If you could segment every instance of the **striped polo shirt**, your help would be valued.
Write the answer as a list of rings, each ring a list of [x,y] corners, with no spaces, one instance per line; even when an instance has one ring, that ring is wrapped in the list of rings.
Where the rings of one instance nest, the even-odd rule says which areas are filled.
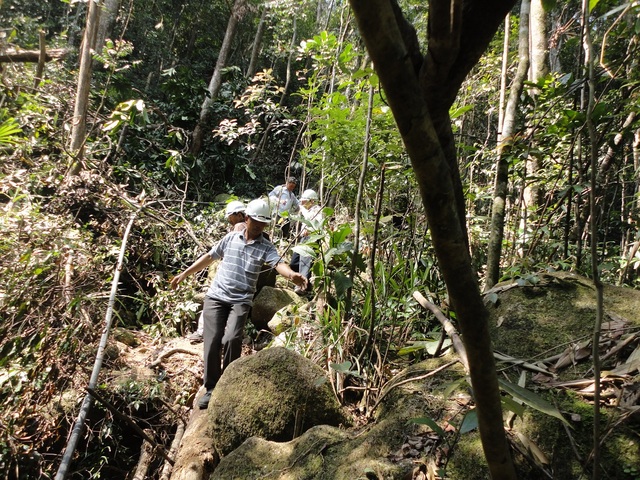
[[[243,232],[230,232],[207,253],[213,260],[222,259],[213,281],[206,294],[209,297],[230,303],[252,304],[258,278],[262,269],[268,268],[265,264],[274,267],[283,260],[273,244],[262,235],[254,240],[246,242],[244,230]]]

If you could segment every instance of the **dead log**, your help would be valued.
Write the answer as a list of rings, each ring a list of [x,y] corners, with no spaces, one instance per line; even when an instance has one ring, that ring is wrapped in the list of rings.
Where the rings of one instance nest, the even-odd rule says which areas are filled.
[[[186,428],[182,421],[178,425],[176,432],[169,451],[170,458],[176,458],[177,451],[181,442]],[[170,462],[165,462],[161,473],[160,480],[169,480],[172,472],[173,466]]]
[[[131,480],[144,480],[147,478],[149,467],[153,459],[153,452],[154,448],[152,444],[145,440],[144,440],[142,445],[141,454],[134,474]],[[145,433],[149,436],[153,433],[150,430],[146,429]]]
[[[210,477],[219,461],[219,456],[215,450],[208,424],[208,419],[207,410],[202,410],[196,407],[192,413],[185,431],[179,448],[175,456],[175,462],[172,469],[170,479],[173,480],[199,480]],[[205,390],[201,388],[202,394]]]
[[[40,50],[8,50],[0,54],[0,63],[6,62],[7,63],[16,63],[39,62],[40,56]],[[47,49],[45,56],[45,61],[51,61],[55,59],[63,58],[69,54],[70,50],[65,48]]]

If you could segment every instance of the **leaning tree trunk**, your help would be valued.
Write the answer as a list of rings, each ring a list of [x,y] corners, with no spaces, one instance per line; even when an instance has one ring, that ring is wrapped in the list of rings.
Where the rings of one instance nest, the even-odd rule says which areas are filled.
[[[73,118],[69,149],[73,158],[73,162],[68,172],[70,176],[78,174],[82,167],[83,154],[86,131],[86,120],[91,82],[92,68],[92,52],[97,32],[99,21],[101,4],[99,0],[89,1],[85,30],[83,38],[80,56],[80,64],[78,76],[78,84],[76,92]]]
[[[247,7],[246,0],[236,0],[232,9],[223,41],[214,70],[208,88],[208,94],[202,104],[199,119],[194,130],[191,149],[191,153],[196,155],[201,151],[204,134],[210,115],[210,109],[217,96],[221,86],[222,80],[222,70],[226,67],[231,50],[231,45],[237,31],[238,24],[246,12]]]
[[[516,130],[515,125],[520,96],[523,90],[529,66],[529,0],[522,0],[520,12],[519,49],[519,65],[511,87],[504,116],[504,120],[498,140],[497,162],[490,230],[485,288],[490,289],[498,282],[500,275],[500,260],[502,252],[502,243],[504,236],[505,209],[508,186],[508,157],[513,140],[513,136]]]
[[[429,7],[428,53],[426,59],[422,56],[415,28],[407,22],[395,1],[385,0],[350,0],[360,32],[377,72],[412,164],[428,219],[435,251],[462,334],[469,358],[470,374],[482,443],[492,477],[496,479],[515,480],[516,476],[504,430],[500,394],[488,326],[488,312],[482,300],[477,279],[472,267],[464,221],[459,205],[462,194],[448,109],[453,103],[464,79],[483,53],[505,15],[512,5],[512,1],[431,1]]]
[[[257,71],[258,61],[263,39],[266,22],[267,7],[264,5],[252,47],[252,51],[249,64],[246,75],[248,79],[252,79]]]

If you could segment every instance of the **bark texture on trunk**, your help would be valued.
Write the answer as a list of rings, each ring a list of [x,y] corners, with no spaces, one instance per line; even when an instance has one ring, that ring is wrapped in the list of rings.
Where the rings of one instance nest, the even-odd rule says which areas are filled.
[[[360,31],[378,74],[413,166],[431,230],[436,253],[469,357],[470,373],[478,414],[481,438],[488,464],[493,478],[515,480],[516,476],[504,431],[499,389],[488,329],[488,312],[484,306],[468,249],[461,187],[448,112],[465,77],[478,60],[514,2],[508,1],[430,1],[429,50],[425,59],[421,55],[415,30],[404,18],[396,2],[389,0],[350,0]]]
[[[202,105],[198,122],[194,130],[191,149],[191,153],[197,155],[201,150],[205,130],[208,124],[210,113],[210,109],[218,94],[222,83],[222,71],[227,65],[231,50],[231,46],[237,30],[238,24],[246,12],[247,8],[246,0],[236,0],[231,13],[223,41],[214,70],[208,88],[208,94],[204,100]]]
[[[522,0],[520,12],[519,49],[518,67],[511,86],[505,110],[502,129],[498,138],[498,146],[496,172],[490,229],[485,287],[490,290],[500,279],[500,260],[502,253],[502,243],[504,236],[504,228],[506,205],[506,200],[508,189],[508,168],[509,162],[508,157],[513,136],[516,132],[516,124],[518,108],[525,81],[527,77],[530,63],[529,56],[529,22],[530,0]]]

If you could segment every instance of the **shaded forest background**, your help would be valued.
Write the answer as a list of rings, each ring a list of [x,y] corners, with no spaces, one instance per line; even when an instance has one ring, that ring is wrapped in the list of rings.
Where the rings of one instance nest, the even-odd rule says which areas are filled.
[[[228,198],[248,200],[265,194],[291,173],[300,179],[299,191],[316,188],[330,219],[316,242],[315,288],[336,300],[320,317],[327,349],[320,365],[334,364],[338,396],[345,402],[359,402],[364,411],[376,404],[375,389],[386,381],[393,361],[409,362],[427,355],[440,329],[411,298],[417,288],[447,312],[447,296],[430,241],[429,230],[409,160],[347,3],[332,0],[203,2],[111,0],[102,2],[92,53],[92,70],[85,129],[79,149],[73,143],[79,60],[88,6],[83,2],[3,0],[0,9],[2,79],[0,105],[0,191],[2,236],[0,243],[0,400],[6,407],[0,417],[0,467],[10,476],[52,475],[72,424],[73,391],[85,383],[100,335],[110,285],[125,229],[133,217],[115,312],[117,326],[143,330],[155,339],[188,333],[193,327],[202,277],[191,279],[190,288],[168,293],[168,280],[226,231],[222,211]],[[592,277],[594,264],[603,282],[637,288],[640,239],[637,227],[640,159],[639,89],[640,7],[637,2],[592,1],[588,6],[578,2],[533,2],[524,22],[519,3],[465,82],[450,112],[465,197],[470,252],[480,285],[489,287],[498,280],[534,281],[539,271],[566,270]],[[97,418],[86,435],[100,439],[100,449],[83,448],[76,478],[124,476],[135,454],[113,417]],[[113,400],[124,410],[157,425],[161,436],[171,436],[170,421],[160,418],[159,382],[150,387],[123,385]],[[422,41],[426,39],[428,4],[409,0],[398,2]],[[585,28],[589,28],[596,60],[591,82],[585,58]],[[493,255],[499,275],[487,282]],[[589,108],[589,86],[594,86],[594,108]],[[347,372],[354,373],[347,388],[341,385]],[[497,258],[492,241],[499,227]],[[39,63],[44,48],[52,58]]]

